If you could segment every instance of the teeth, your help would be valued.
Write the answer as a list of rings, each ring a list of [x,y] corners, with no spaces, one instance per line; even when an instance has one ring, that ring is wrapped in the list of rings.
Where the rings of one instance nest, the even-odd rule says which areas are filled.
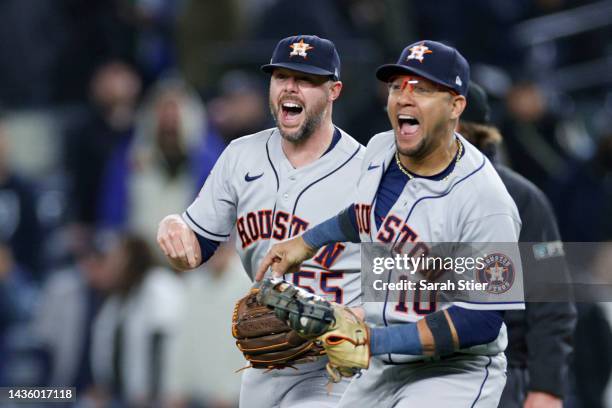
[[[416,118],[412,116],[408,115],[398,115],[398,119],[403,120],[416,120]]]
[[[283,103],[283,107],[290,108],[301,108],[301,106],[297,104],[289,102],[285,102],[287,103]]]

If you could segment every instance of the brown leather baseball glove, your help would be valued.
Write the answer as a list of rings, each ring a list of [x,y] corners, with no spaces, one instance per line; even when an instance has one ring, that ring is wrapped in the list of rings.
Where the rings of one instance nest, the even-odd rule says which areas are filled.
[[[284,322],[276,317],[274,310],[258,303],[256,297],[259,289],[251,289],[247,295],[237,301],[234,309],[232,321],[232,334],[235,339],[238,348],[249,362],[253,368],[274,369],[280,369],[288,367],[292,367],[296,364],[313,361],[325,354],[324,349],[313,342],[300,336]]]

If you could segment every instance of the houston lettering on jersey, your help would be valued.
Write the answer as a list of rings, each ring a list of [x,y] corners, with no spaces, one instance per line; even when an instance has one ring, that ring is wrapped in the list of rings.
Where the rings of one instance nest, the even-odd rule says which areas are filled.
[[[236,223],[237,230],[243,250],[260,240],[264,240],[272,238],[279,241],[296,236],[304,232],[308,227],[310,223],[296,215],[292,215],[278,210],[272,221],[273,210],[264,209],[252,212],[249,212],[244,216],[239,217]],[[325,269],[329,269],[335,262],[341,253],[345,250],[346,246],[341,243],[337,243],[324,246],[313,259]]]
[[[244,249],[258,241],[273,238],[280,241],[288,238],[290,233],[292,237],[300,234],[307,229],[309,223],[296,215],[292,215],[283,211],[277,211],[273,221],[272,218],[273,210],[264,209],[252,212],[249,212],[244,216],[239,217],[236,223],[237,231]]]
[[[414,242],[417,240],[418,234],[408,225],[395,215],[391,213],[386,216],[376,237],[379,241],[384,243],[397,242],[400,249],[405,242]],[[367,204],[356,204],[354,205],[358,229],[360,234],[364,233],[369,234],[371,230],[371,205]]]

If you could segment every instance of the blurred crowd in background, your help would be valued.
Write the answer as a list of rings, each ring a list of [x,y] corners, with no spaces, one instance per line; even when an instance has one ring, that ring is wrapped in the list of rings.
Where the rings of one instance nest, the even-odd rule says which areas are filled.
[[[241,376],[233,372],[245,365],[230,336],[232,304],[251,286],[230,244],[218,252],[208,264],[181,277],[169,269],[155,243],[157,224],[166,213],[181,212],[194,198],[224,147],[234,138],[273,126],[267,107],[268,77],[257,68],[268,61],[279,38],[301,33],[314,34],[334,40],[342,59],[343,94],[334,109],[334,123],[365,144],[373,134],[389,129],[385,108],[386,88],[373,77],[376,66],[395,61],[403,47],[419,39],[441,40],[458,48],[472,65],[472,78],[487,90],[492,104],[492,121],[505,137],[499,158],[545,191],[554,205],[564,241],[607,241],[612,240],[612,0],[311,0],[301,3],[285,0],[4,0],[0,4],[0,106],[0,385],[75,385],[81,406],[235,407]],[[579,305],[573,388],[568,407],[612,407],[612,387],[608,386],[612,364],[611,304]],[[612,277],[612,270],[606,267],[599,275]],[[600,264],[611,265],[610,256]],[[601,346],[591,347],[595,337]]]

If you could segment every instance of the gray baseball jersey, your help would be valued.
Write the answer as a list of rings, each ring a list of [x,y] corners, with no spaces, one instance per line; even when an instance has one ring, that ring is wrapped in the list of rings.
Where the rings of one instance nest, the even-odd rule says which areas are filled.
[[[361,242],[380,242],[400,244],[404,242],[507,243],[517,242],[521,223],[517,208],[488,159],[460,135],[454,135],[461,142],[464,152],[451,173],[442,180],[416,177],[407,182],[398,199],[377,227],[374,216],[378,187],[396,152],[395,138],[393,130],[374,136],[368,145],[358,186],[358,196],[355,206]],[[414,390],[430,387],[435,390],[437,381],[453,383],[451,373],[454,368],[465,374],[455,376],[458,382],[455,388],[459,389],[470,381],[479,386],[469,388],[469,398],[475,403],[478,390],[498,390],[483,400],[487,393],[479,393],[480,405],[496,406],[505,380],[505,359],[502,353],[507,344],[506,328],[502,326],[498,338],[491,343],[462,350],[454,363],[451,359],[438,362],[426,357],[390,354],[375,357],[371,368],[350,385],[340,406],[348,406],[357,399],[371,393],[383,376],[387,383],[394,380],[389,387],[394,393],[379,398],[379,406],[417,406],[419,402],[427,401],[431,406],[471,406],[457,394],[460,403],[438,400],[435,395],[410,397]],[[369,302],[364,304],[368,323],[377,326],[415,322],[429,313],[450,307],[452,303],[386,301],[381,303]],[[491,304],[453,303],[464,308],[497,310],[524,308],[522,301]],[[449,374],[445,379],[438,379],[431,375],[436,372]]]
[[[322,222],[338,213],[352,203],[365,149],[346,133],[336,130],[337,143],[319,159],[295,170],[284,154],[278,129],[274,128],[234,140],[225,150],[215,165],[198,197],[184,213],[182,217],[197,234],[212,240],[227,241],[233,232],[236,236],[236,248],[251,279],[272,244],[301,234],[310,227]],[[244,372],[240,406],[271,407],[289,401],[293,404],[298,402],[319,406],[335,406],[345,385],[341,383],[329,396],[322,385],[325,381],[325,361],[320,361],[311,366],[299,365],[298,373],[290,368],[274,372],[250,369]],[[298,273],[285,275],[285,279],[297,285],[334,301],[350,305],[360,302],[360,258],[358,245],[338,243],[324,247],[311,259],[305,262]]]
[[[296,169],[292,166],[282,150],[280,133],[274,128],[234,140],[219,158],[198,197],[183,214],[183,218],[195,232],[209,239],[220,241],[228,240],[232,232],[236,233],[236,247],[246,271],[252,280],[259,264],[272,244],[301,234],[311,226],[319,224],[347,207],[353,198],[365,148],[341,130],[341,138],[333,148],[312,164]],[[355,303],[360,293],[359,277],[360,261],[358,244],[337,244],[324,247],[311,259],[304,263],[299,274],[284,277],[295,284],[334,301],[347,304]]]

